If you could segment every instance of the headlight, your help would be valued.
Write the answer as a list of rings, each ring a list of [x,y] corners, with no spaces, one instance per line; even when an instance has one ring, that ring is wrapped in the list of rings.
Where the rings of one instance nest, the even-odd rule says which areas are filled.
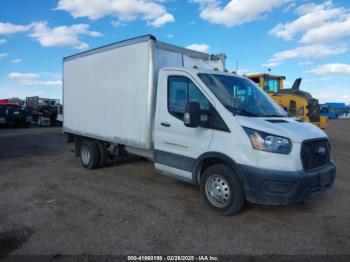
[[[252,129],[245,127],[243,127],[249,138],[254,149],[264,151],[283,154],[288,154],[291,152],[292,146],[290,139],[270,134],[260,131]]]

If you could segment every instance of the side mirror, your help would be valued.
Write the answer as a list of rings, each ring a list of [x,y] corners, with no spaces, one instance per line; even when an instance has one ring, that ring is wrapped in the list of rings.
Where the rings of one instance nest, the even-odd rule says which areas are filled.
[[[193,102],[188,102],[185,107],[184,121],[184,125],[188,127],[194,128],[199,126],[200,125],[200,121],[201,113],[200,104],[197,102],[191,101]]]

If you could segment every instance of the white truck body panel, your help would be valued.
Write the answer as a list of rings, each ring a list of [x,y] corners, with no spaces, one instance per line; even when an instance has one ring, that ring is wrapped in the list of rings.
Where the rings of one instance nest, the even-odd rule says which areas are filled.
[[[213,68],[224,69],[224,56],[214,58],[210,55],[155,41],[152,37],[146,36],[121,42],[65,58],[63,64],[63,73],[64,131],[66,132],[145,149],[151,149],[153,145],[153,127],[157,76],[160,69],[167,66],[186,67]]]
[[[143,42],[99,53],[73,60],[68,61],[64,63],[64,127],[73,131],[77,131],[87,136],[98,136],[110,141],[122,142],[136,146],[143,146],[147,141],[147,103],[148,89],[149,51],[147,42]],[[131,63],[134,59],[138,63]]]

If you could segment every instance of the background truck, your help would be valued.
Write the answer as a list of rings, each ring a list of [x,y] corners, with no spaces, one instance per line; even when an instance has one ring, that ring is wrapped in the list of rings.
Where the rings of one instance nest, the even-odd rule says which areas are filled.
[[[29,111],[28,111],[24,109],[19,105],[15,104],[7,103],[4,102],[0,103],[0,125],[5,126],[14,126],[29,127],[32,121],[32,117]]]
[[[346,106],[345,103],[338,103],[334,102],[330,103],[320,104],[320,110],[321,116],[327,117],[330,119],[346,118],[350,118],[350,106]]]
[[[200,186],[201,195],[210,208],[225,215],[235,214],[241,210],[246,201],[263,204],[289,204],[303,201],[311,195],[329,189],[333,184],[335,177],[335,166],[331,158],[331,149],[326,134],[319,128],[308,123],[301,123],[291,117],[265,93],[248,79],[229,73],[225,69],[225,55],[211,55],[175,46],[158,41],[152,36],[148,35],[123,41],[64,58],[63,63],[63,127],[69,138],[74,144],[75,151],[85,169],[92,169],[104,166],[109,157],[130,153],[151,159],[159,172]]]
[[[25,102],[25,106],[27,110],[31,112],[33,118],[33,122],[40,126],[48,126],[55,125],[57,122],[57,117],[62,107],[60,103],[59,99],[41,98],[37,96],[32,96],[34,97],[27,97]]]
[[[320,115],[320,106],[318,100],[313,97],[310,93],[300,90],[301,77],[296,80],[291,88],[287,89],[283,87],[284,82],[285,78],[284,76],[260,73],[261,74],[257,74],[245,75],[256,83],[267,93],[280,105],[291,115],[297,117],[303,121],[310,122],[323,129],[328,128],[328,118]]]

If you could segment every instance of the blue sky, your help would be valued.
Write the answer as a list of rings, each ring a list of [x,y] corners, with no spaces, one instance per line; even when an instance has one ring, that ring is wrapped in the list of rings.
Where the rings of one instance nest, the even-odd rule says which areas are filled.
[[[0,0],[0,98],[18,97],[22,98],[33,95],[62,99],[61,74],[62,58],[81,51],[140,35],[153,34],[160,40],[178,45],[212,53],[225,53],[228,58],[227,63],[228,69],[233,70],[238,62],[240,73],[250,73],[267,72],[267,68],[272,68],[272,73],[286,75],[286,87],[290,86],[297,77],[303,77],[302,89],[311,93],[322,102],[335,101],[350,103],[350,1],[344,0],[323,1],[309,0],[271,0],[267,1],[255,0],[188,0],[67,0]]]

